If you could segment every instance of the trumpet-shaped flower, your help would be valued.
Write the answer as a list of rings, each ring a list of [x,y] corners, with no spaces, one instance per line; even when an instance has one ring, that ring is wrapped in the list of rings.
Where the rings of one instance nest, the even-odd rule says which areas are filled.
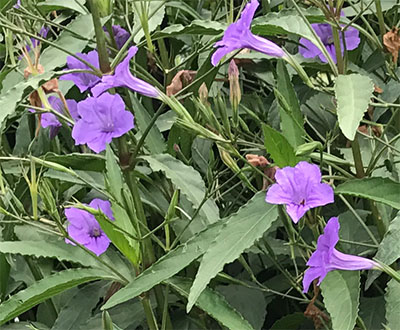
[[[113,75],[104,75],[100,83],[95,86],[92,90],[92,92],[95,97],[101,94],[111,88],[120,87],[124,87],[132,89],[132,90],[149,97],[153,97],[155,98],[159,96],[159,93],[155,87],[148,83],[140,79],[133,76],[130,71],[129,64],[130,60],[134,57],[138,49],[136,46],[132,46],[129,50],[126,58],[122,62],[118,64]]]
[[[94,215],[84,210],[73,208],[65,209],[66,216],[69,223],[67,229],[69,236],[77,242],[83,245],[98,256],[106,251],[110,243],[109,239],[101,228]],[[94,199],[90,202],[89,207],[99,210],[105,214],[110,220],[114,220],[111,208],[110,202],[99,199]],[[76,245],[71,241],[67,239],[64,241],[69,244]]]
[[[223,39],[215,43],[214,47],[218,48],[212,56],[211,61],[214,66],[216,66],[222,57],[235,50],[243,48],[249,48],[271,56],[279,57],[283,57],[285,54],[281,47],[266,39],[253,34],[250,29],[251,23],[256,10],[259,5],[258,0],[251,0],[251,2],[247,4],[238,21],[229,25],[224,34]]]
[[[107,144],[111,142],[113,137],[120,137],[134,127],[134,118],[131,112],[125,110],[125,105],[122,99],[119,95],[113,95],[106,93],[98,97],[90,97],[78,103],[78,113],[81,118],[76,123],[72,131],[72,136],[75,140],[75,144],[87,144],[89,148],[98,153],[105,150]]]
[[[321,182],[321,174],[319,166],[302,161],[294,167],[287,167],[277,170],[275,175],[276,183],[269,188],[266,195],[266,202],[274,204],[286,204],[286,210],[294,223],[297,223],[299,220],[309,209],[328,204],[334,202],[334,196],[333,189],[327,184]]]
[[[342,253],[335,249],[335,246],[339,239],[339,231],[340,225],[337,217],[332,217],[328,222],[324,230],[324,232],[318,239],[316,251],[311,256],[307,264],[309,267],[304,274],[303,285],[304,292],[308,292],[309,287],[313,280],[319,278],[318,285],[321,283],[329,271],[336,270],[362,270],[375,268],[379,268],[379,265],[375,262],[369,259]]]
[[[333,61],[336,63],[337,62],[335,46],[334,44],[332,26],[329,24],[310,24],[326,48]],[[307,58],[313,58],[318,56],[322,62],[327,63],[328,61],[324,55],[317,46],[313,44],[310,40],[303,38],[302,37],[299,41],[302,46],[298,48],[301,55]],[[353,27],[348,27],[344,33],[344,37],[347,50],[353,50],[357,48],[360,42],[359,31]],[[344,52],[344,45],[342,35],[342,33],[339,33],[342,57]]]
[[[98,83],[100,82],[101,78],[93,74],[84,72],[78,72],[74,73],[69,73],[62,76],[59,80],[72,80],[82,93],[86,91],[86,90],[90,89]],[[95,67],[99,69],[99,63],[98,54],[96,50],[94,50],[86,54],[79,53],[75,54]],[[74,57],[68,55],[67,60],[67,65],[70,70],[76,69],[85,70],[91,70],[88,66]]]

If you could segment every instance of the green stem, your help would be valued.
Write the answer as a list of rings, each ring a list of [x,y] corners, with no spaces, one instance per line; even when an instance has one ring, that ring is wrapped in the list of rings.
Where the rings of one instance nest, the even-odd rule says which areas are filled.
[[[352,151],[355,165],[356,169],[356,174],[357,178],[363,178],[365,175],[362,159],[360,148],[357,135],[356,135],[351,143]]]
[[[102,28],[101,20],[97,3],[96,5],[96,0],[89,0],[89,2],[95,31],[99,61],[100,68],[103,73],[111,72],[111,69],[107,49],[106,45],[106,41],[104,32]]]
[[[344,63],[342,54],[341,49],[342,46],[341,45],[339,33],[338,28],[335,26],[330,27],[332,28],[334,42],[336,55],[338,71],[339,74],[344,74]]]
[[[383,37],[383,36],[386,32],[385,24],[384,19],[381,3],[381,0],[375,0],[376,12],[376,14],[378,18],[380,33],[382,39]]]
[[[147,296],[146,296],[141,299],[141,302],[144,310],[147,322],[148,325],[150,330],[158,330],[158,327],[156,319],[151,306],[149,297]]]

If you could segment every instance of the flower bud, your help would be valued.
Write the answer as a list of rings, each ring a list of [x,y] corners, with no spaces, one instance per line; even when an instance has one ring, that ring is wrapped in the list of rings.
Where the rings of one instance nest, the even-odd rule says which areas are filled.
[[[230,99],[231,105],[233,109],[237,109],[239,104],[241,100],[241,92],[239,82],[239,71],[237,66],[233,58],[230,62],[228,70],[228,76],[230,87]]]

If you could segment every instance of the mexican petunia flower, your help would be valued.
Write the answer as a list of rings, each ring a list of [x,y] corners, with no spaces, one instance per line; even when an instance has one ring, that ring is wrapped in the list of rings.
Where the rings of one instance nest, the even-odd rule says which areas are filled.
[[[76,145],[81,144],[87,144],[89,148],[98,153],[106,149],[106,145],[111,142],[113,137],[120,137],[134,127],[134,118],[131,112],[125,110],[125,105],[122,99],[119,95],[112,95],[107,92],[98,97],[90,97],[78,103],[78,113],[81,118],[76,123],[72,131],[72,135]]]
[[[106,251],[110,243],[109,239],[101,228],[94,215],[84,210],[73,208],[69,208],[65,210],[66,217],[69,223],[67,229],[68,233],[70,237],[90,250],[98,256]],[[110,202],[99,199],[93,199],[88,206],[92,208],[97,209],[104,213],[110,220],[114,220]],[[71,241],[67,239],[64,241],[69,244],[76,245]]]
[[[113,25],[112,28],[113,35],[118,49],[121,49],[122,47],[126,42],[129,39],[130,35],[126,30],[119,25]],[[104,26],[103,29],[106,33],[108,35],[107,29]]]
[[[56,116],[52,113],[43,113],[41,117],[41,126],[45,128],[48,127],[50,128],[50,138],[54,138],[57,134],[59,130],[62,125]],[[66,110],[62,101],[58,98],[54,96],[50,96],[48,99],[49,103],[53,109],[62,114],[66,115]],[[77,102],[74,100],[66,100],[67,105],[72,118],[77,121],[79,117],[77,110]]]
[[[155,87],[148,83],[140,79],[133,76],[130,71],[129,64],[130,60],[134,57],[138,49],[135,45],[129,48],[127,57],[120,63],[117,66],[113,75],[104,75],[100,83],[95,86],[92,90],[93,95],[97,96],[101,94],[107,90],[111,88],[120,87],[124,87],[129,88],[137,92],[146,96],[155,98],[159,96],[159,93]]]
[[[304,274],[303,283],[303,292],[308,292],[309,287],[313,280],[319,278],[318,285],[321,283],[329,271],[336,270],[363,270],[375,268],[379,268],[379,265],[375,262],[369,259],[342,253],[335,249],[335,246],[339,239],[339,231],[340,225],[337,217],[332,217],[328,222],[324,230],[324,233],[318,238],[316,251],[311,256],[307,264],[309,267]]]
[[[90,73],[80,72],[74,73],[69,73],[62,76],[59,80],[72,80],[82,93],[86,91],[86,90],[90,89],[98,83],[100,82],[101,78],[95,75]],[[75,54],[80,57],[97,68],[99,68],[99,62],[97,50],[93,50],[86,54],[80,53]],[[71,56],[67,56],[67,65],[69,70],[78,69],[83,70],[87,70],[92,71],[86,64]]]
[[[229,25],[224,34],[223,39],[215,43],[214,47],[218,48],[212,56],[211,63],[216,66],[222,57],[235,50],[243,48],[249,48],[268,55],[278,57],[283,57],[285,54],[281,47],[266,39],[253,34],[250,29],[251,23],[256,10],[259,5],[258,0],[251,0],[251,2],[247,4],[240,17],[236,22]]]
[[[286,167],[277,170],[275,175],[276,183],[269,188],[266,195],[266,202],[274,204],[286,204],[286,210],[294,223],[297,223],[299,220],[309,209],[328,204],[334,202],[334,193],[332,188],[327,184],[321,182],[321,173],[318,166],[301,160],[295,167]]]
[[[333,40],[333,34],[331,25],[322,23],[320,24],[310,24],[323,43],[332,59],[336,63],[337,61],[335,48]],[[301,55],[307,58],[313,58],[318,56],[322,62],[327,63],[328,61],[324,55],[317,46],[307,39],[301,38],[299,41],[302,46],[298,48]],[[345,42],[347,50],[353,50],[357,48],[360,42],[359,31],[353,27],[348,27],[344,33]],[[344,46],[343,42],[342,33],[339,33],[341,47],[341,51],[342,57],[344,52]]]

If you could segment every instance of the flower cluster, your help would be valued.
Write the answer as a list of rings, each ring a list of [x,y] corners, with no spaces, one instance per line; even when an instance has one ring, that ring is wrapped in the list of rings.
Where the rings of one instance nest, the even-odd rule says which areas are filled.
[[[328,204],[334,202],[334,193],[332,188],[326,183],[321,183],[321,173],[318,166],[301,161],[294,167],[287,167],[277,170],[275,175],[276,183],[269,188],[266,195],[266,202],[273,204],[285,204],[287,212],[295,224],[309,209]],[[356,270],[371,269],[378,266],[376,263],[368,259],[356,256],[348,255],[340,252],[334,248],[339,239],[338,233],[340,225],[338,219],[334,217],[329,220],[325,228],[324,234],[318,238],[317,249],[312,255],[307,263],[309,267],[306,271],[304,276],[303,283],[304,292],[308,291],[310,285],[313,280],[319,278],[318,286],[322,281],[328,272],[336,269],[345,270]]]
[[[67,227],[68,234],[73,240],[89,249],[98,256],[106,251],[110,243],[109,239],[101,228],[94,215],[84,210],[73,208],[65,209],[65,214],[69,223]],[[93,199],[88,206],[95,209],[99,210],[111,220],[114,220],[110,202],[99,199]],[[65,239],[66,243],[76,245],[70,239]]]

